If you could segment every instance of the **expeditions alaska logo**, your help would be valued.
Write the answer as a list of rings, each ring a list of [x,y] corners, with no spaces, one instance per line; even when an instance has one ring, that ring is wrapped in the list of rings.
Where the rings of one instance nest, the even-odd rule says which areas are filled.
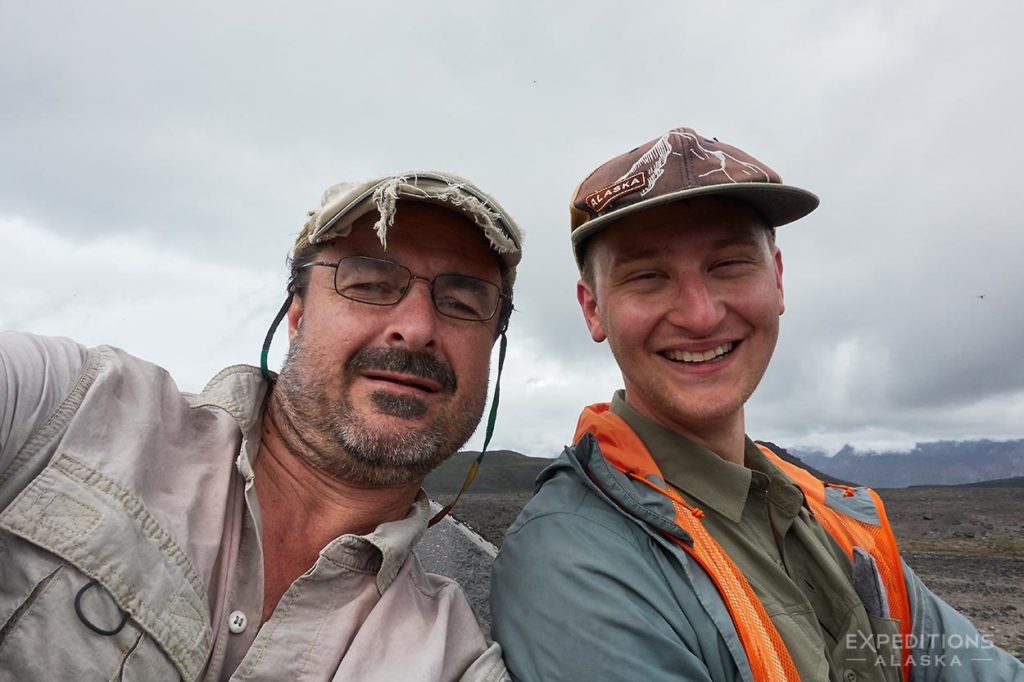
[[[621,197],[644,189],[646,184],[646,175],[644,171],[639,171],[620,180],[610,186],[598,190],[586,196],[584,200],[587,206],[596,213],[600,213],[610,202]]]
[[[872,663],[876,667],[899,668],[905,654],[908,658],[907,663],[910,667],[926,668],[930,667],[945,668],[969,665],[976,670],[979,664],[994,661],[996,646],[990,635],[979,633],[912,633],[908,634],[896,633],[847,633],[845,641],[847,655],[846,660],[850,662]]]

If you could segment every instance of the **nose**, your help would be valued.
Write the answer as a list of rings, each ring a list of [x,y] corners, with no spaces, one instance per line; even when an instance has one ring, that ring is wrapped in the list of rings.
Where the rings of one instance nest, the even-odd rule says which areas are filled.
[[[409,290],[397,305],[391,307],[392,314],[389,319],[388,342],[413,351],[428,350],[435,346],[437,329],[437,314],[433,303],[430,280],[414,277],[409,284]],[[413,286],[418,281],[426,286],[419,287]]]
[[[694,337],[711,336],[726,315],[726,307],[719,296],[709,287],[707,282],[698,274],[687,274],[679,279],[666,320],[675,326],[685,330]]]

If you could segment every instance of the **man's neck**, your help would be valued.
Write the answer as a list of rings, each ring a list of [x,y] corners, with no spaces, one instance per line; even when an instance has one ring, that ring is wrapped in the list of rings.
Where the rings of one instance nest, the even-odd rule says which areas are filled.
[[[733,427],[726,429],[719,430],[703,429],[698,433],[675,427],[674,431],[706,448],[723,459],[745,467],[745,433],[741,422],[738,428]]]
[[[741,408],[739,412],[717,420],[706,420],[697,425],[691,425],[663,419],[646,408],[631,401],[627,392],[625,396],[625,402],[642,415],[681,436],[700,445],[727,461],[744,466],[746,442],[744,413]]]
[[[367,535],[382,523],[403,519],[407,514],[421,486],[418,481],[392,488],[366,488],[340,480],[312,466],[285,441],[274,417],[275,406],[272,398],[263,416],[261,444],[255,464],[255,487],[261,511],[265,586],[263,621],[269,618],[277,602],[294,580],[314,564],[321,549],[337,537],[347,534]]]

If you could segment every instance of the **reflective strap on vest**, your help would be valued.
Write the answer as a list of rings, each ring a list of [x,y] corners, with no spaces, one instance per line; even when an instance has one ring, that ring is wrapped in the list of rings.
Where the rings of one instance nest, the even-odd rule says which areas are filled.
[[[645,445],[626,423],[608,410],[608,403],[585,407],[577,426],[575,442],[587,431],[597,435],[602,453],[611,464],[628,476],[657,490],[671,499],[675,510],[675,522],[693,538],[693,547],[666,533],[666,538],[680,546],[700,565],[715,584],[729,612],[747,657],[754,679],[760,682],[789,682],[800,679],[797,670],[782,639],[762,604],[740,570],[705,529],[694,511],[672,487],[659,485],[663,479]]]
[[[901,664],[904,680],[910,680],[910,647],[904,645],[910,641],[911,618],[909,600],[898,547],[881,500],[873,490],[864,488],[862,494],[871,494],[881,525],[876,526],[856,520],[828,506],[825,499],[825,484],[805,470],[782,459],[769,448],[759,444],[761,452],[802,489],[812,514],[840,545],[852,560],[855,545],[866,551],[876,560],[890,610],[888,617],[899,621],[901,657]],[[846,489],[848,495],[854,494],[853,489],[845,486],[833,486]]]

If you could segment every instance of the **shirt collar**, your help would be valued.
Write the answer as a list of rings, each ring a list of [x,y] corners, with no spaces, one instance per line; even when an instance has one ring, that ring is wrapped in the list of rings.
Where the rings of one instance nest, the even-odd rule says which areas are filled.
[[[421,488],[405,519],[380,524],[372,533],[363,537],[381,553],[381,563],[377,575],[377,586],[381,595],[390,586],[415,545],[426,531],[432,514],[426,492]]]
[[[789,524],[805,504],[805,499],[802,490],[796,485],[774,464],[770,461],[753,442],[748,439],[745,454],[745,466],[751,470],[760,473],[767,478],[767,493],[769,501],[781,513],[777,518],[778,522]]]
[[[211,407],[223,410],[233,417],[243,435],[239,454],[236,464],[247,483],[251,485],[254,470],[253,466],[260,442],[260,425],[265,399],[268,395],[269,385],[263,378],[258,368],[247,365],[234,365],[222,370],[209,381],[201,393],[190,397],[189,401],[192,408]]]
[[[366,535],[343,535],[328,543],[320,552],[321,558],[326,559],[334,567],[324,570],[354,570],[375,574],[377,591],[382,595],[394,581],[413,548],[426,531],[432,514],[426,494],[421,488],[404,519],[382,523]]]

